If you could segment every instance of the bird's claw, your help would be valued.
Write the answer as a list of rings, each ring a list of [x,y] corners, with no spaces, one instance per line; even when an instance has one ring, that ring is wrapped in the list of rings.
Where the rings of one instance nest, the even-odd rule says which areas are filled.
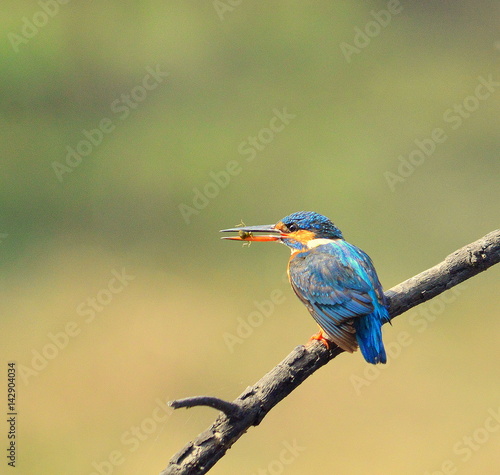
[[[327,339],[325,337],[322,331],[320,329],[320,331],[316,333],[309,338],[308,343],[314,341],[318,341],[324,345],[327,349],[330,349],[330,344],[331,342]]]

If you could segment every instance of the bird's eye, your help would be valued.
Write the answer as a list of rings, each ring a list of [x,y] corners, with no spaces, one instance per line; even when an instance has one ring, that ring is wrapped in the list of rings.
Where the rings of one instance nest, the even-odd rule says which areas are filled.
[[[299,228],[297,224],[295,223],[291,223],[287,226],[290,232],[294,232],[298,230]]]

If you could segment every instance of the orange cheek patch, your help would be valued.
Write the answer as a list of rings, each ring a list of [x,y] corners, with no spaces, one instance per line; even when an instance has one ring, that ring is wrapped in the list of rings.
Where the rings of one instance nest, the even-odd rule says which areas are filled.
[[[287,234],[287,238],[289,238],[302,243],[306,243],[311,240],[315,239],[315,235],[312,231],[304,230],[300,230],[295,232]]]

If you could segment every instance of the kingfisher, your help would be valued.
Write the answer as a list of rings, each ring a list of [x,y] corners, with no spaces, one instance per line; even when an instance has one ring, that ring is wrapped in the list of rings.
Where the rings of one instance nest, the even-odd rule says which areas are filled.
[[[245,226],[221,230],[221,232],[237,232],[238,236],[224,237],[223,239],[243,241],[258,241],[262,242],[277,241],[289,247],[291,254],[287,269],[288,278],[295,293],[309,311],[321,329],[310,340],[318,340],[329,348],[331,342],[346,351],[352,353],[359,347],[366,361],[371,364],[386,363],[386,354],[383,343],[381,328],[383,324],[390,321],[387,303],[382,287],[370,257],[359,248],[345,241],[339,228],[328,218],[315,212],[301,211],[289,215],[272,225]]]

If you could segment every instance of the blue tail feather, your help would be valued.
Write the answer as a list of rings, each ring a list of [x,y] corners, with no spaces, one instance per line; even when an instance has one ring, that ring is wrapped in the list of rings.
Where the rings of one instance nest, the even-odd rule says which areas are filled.
[[[382,335],[381,328],[382,324],[389,320],[387,310],[383,307],[382,307],[367,315],[355,319],[354,324],[356,331],[356,338],[361,351],[366,361],[372,364],[382,363],[386,363],[386,354],[382,339]]]

